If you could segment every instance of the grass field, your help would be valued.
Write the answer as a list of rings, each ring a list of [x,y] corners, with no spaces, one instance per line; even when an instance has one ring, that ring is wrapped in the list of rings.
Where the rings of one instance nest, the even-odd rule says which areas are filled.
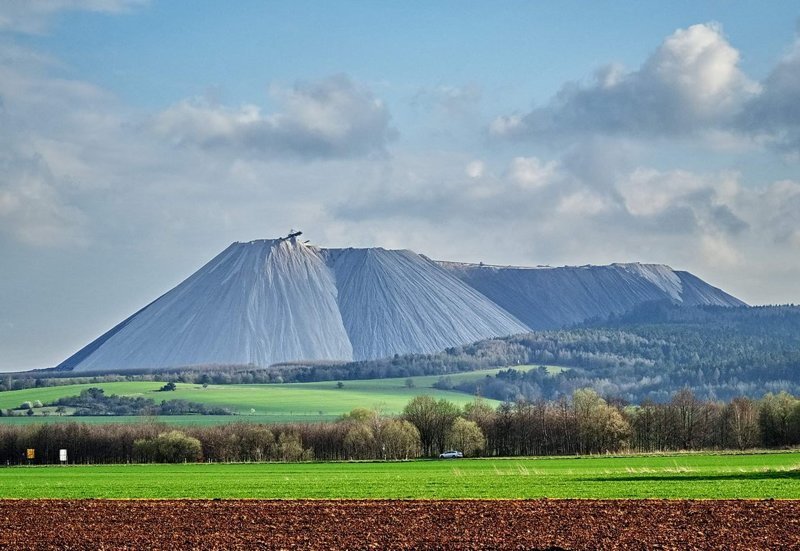
[[[472,401],[473,397],[463,393],[437,390],[431,386],[439,380],[440,376],[411,377],[414,382],[414,388],[406,387],[406,378],[378,379],[343,381],[344,387],[339,389],[334,382],[245,385],[210,385],[206,388],[195,384],[178,384],[176,392],[157,392],[164,382],[121,382],[71,385],[0,392],[0,409],[16,408],[25,401],[49,403],[61,397],[79,394],[81,390],[92,387],[103,388],[106,393],[128,396],[143,396],[158,401],[169,399],[181,399],[228,408],[242,415],[236,417],[226,416],[164,416],[162,420],[177,424],[214,424],[242,420],[258,422],[308,421],[331,420],[358,407],[379,409],[388,414],[399,413],[412,397],[423,394],[446,399],[461,405]],[[65,417],[36,415],[31,417],[1,417],[0,423],[60,422],[66,420],[77,420],[89,422],[136,422],[141,417]],[[448,375],[454,383],[479,379],[497,373],[500,369],[492,369]],[[515,369],[528,370],[536,366],[514,366]],[[548,367],[552,373],[564,368]]]
[[[260,498],[264,499],[329,498],[397,499],[518,498],[765,498],[800,499],[800,452],[732,455],[687,454],[683,455],[573,458],[482,459],[442,461],[274,464],[198,464],[164,465],[11,467],[0,468],[0,498]]]

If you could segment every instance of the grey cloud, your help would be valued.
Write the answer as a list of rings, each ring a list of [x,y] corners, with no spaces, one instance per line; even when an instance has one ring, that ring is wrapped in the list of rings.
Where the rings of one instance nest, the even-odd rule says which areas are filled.
[[[184,101],[159,114],[153,125],[157,132],[167,137],[178,146],[192,145],[207,149],[224,150],[236,156],[267,158],[291,156],[308,159],[357,157],[384,152],[388,143],[397,133],[390,125],[390,113],[386,105],[368,90],[344,75],[336,75],[319,81],[298,83],[291,89],[272,89],[272,95],[281,105],[282,111],[264,115],[258,106],[248,105],[234,109],[193,101]]]
[[[23,243],[36,246],[60,246],[66,244],[81,244],[85,242],[85,227],[86,217],[79,209],[66,201],[55,182],[55,178],[44,160],[38,156],[26,158],[22,156],[11,155],[7,149],[0,156],[0,233],[4,233]]]
[[[758,217],[766,222],[763,224],[771,229],[771,240],[776,243],[792,246],[795,250],[800,251],[800,218],[797,214],[800,210],[800,182],[786,180],[773,183],[767,188],[758,192],[756,197],[758,208]]]
[[[718,205],[716,206],[711,206],[709,210],[709,218],[712,222],[712,224],[724,233],[734,235],[746,231],[750,226],[747,222],[735,214],[728,205]]]
[[[749,134],[759,136],[771,145],[785,151],[800,154],[800,40],[798,40],[793,49],[770,73],[762,83],[762,93],[745,104],[743,109],[736,121],[738,129]]]

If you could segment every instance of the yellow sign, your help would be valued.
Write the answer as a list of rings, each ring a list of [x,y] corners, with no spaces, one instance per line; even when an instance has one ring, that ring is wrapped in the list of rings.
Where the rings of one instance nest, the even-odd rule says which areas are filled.
[[[27,459],[35,459],[35,449],[32,448],[28,448],[26,452]]]

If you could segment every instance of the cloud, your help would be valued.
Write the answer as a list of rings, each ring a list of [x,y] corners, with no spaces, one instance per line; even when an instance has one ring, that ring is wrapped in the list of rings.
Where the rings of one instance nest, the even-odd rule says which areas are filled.
[[[431,87],[423,87],[411,98],[411,105],[417,107],[436,112],[445,117],[463,117],[472,113],[482,99],[482,89],[475,84],[462,86],[442,85]]]
[[[561,197],[554,209],[560,214],[571,216],[575,215],[580,216],[593,216],[610,211],[614,209],[613,201],[606,196],[587,189],[582,189]]]
[[[477,179],[483,177],[486,169],[485,163],[479,160],[475,160],[468,163],[465,168],[465,172],[468,177],[473,179]]]
[[[150,0],[4,0],[0,5],[0,31],[9,31],[28,34],[39,34],[46,30],[53,16],[61,12],[72,11],[87,11],[111,14],[118,13],[124,13],[147,4]]]
[[[726,39],[719,24],[708,23],[677,30],[658,47],[637,70],[627,71],[619,65],[611,64],[597,70],[589,83],[569,82],[547,104],[525,113],[513,113],[495,118],[489,125],[489,134],[497,138],[528,140],[550,143],[555,139],[588,139],[599,136],[638,140],[692,136],[700,139],[700,144],[712,150],[733,152],[752,151],[765,147],[779,151],[792,160],[800,160],[800,38],[760,83],[748,78],[739,67],[740,53]]]
[[[524,189],[534,189],[545,186],[552,182],[559,166],[555,161],[544,162],[535,157],[515,157],[512,161],[508,173],[509,178],[519,186]]]
[[[159,114],[154,121],[154,129],[177,146],[196,146],[210,150],[225,150],[235,155],[269,158],[288,156],[308,159],[353,157],[384,153],[387,145],[396,133],[390,126],[390,114],[387,106],[367,89],[343,74],[312,82],[299,82],[292,89],[272,88],[271,95],[283,107],[279,113],[263,114],[261,108],[253,105],[231,108],[213,105],[200,101],[183,101]]]
[[[627,72],[615,64],[599,69],[590,84],[570,83],[565,85],[547,105],[523,114],[514,114],[496,118],[489,127],[493,136],[547,140],[553,137],[586,134],[649,136],[672,136],[689,134],[728,120],[746,100],[757,94],[759,86],[744,75],[739,66],[740,53],[729,44],[718,24],[696,24],[686,29],[679,29],[665,40],[637,71]]]
[[[58,189],[53,175],[41,157],[27,158],[11,155],[5,150],[0,156],[0,232],[11,236],[21,242],[29,245],[51,247],[65,245],[84,244],[86,239],[85,232],[86,217],[77,207],[68,204]]]
[[[617,188],[620,192],[625,206],[628,212],[635,216],[650,216],[661,213],[670,208],[674,207],[678,201],[689,203],[696,201],[702,195],[707,195],[711,190],[709,184],[692,173],[679,170],[663,173],[653,169],[638,168],[625,179],[619,182]]]
[[[781,180],[773,183],[764,189],[755,191],[756,196],[754,201],[757,206],[756,216],[763,221],[762,226],[770,229],[768,241],[775,245],[788,246],[794,251],[790,254],[800,254],[800,219],[797,214],[800,210],[800,182],[789,180]]]
[[[800,39],[798,39],[789,54],[785,56],[761,83],[763,92],[746,103],[736,122],[739,130],[758,137],[769,145],[796,156],[800,156]]]

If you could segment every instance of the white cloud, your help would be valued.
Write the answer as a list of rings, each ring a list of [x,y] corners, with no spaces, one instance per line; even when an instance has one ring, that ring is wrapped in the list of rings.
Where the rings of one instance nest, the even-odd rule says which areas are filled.
[[[689,172],[678,170],[667,173],[662,173],[653,169],[638,168],[626,179],[619,182],[617,188],[623,198],[625,206],[630,213],[636,216],[648,216],[658,214],[669,208],[674,206],[677,201],[702,192],[708,189],[708,184],[696,175]]]
[[[582,216],[593,216],[613,210],[614,206],[612,201],[607,197],[589,190],[584,189],[569,194],[562,197],[555,208],[558,213],[567,215]]]
[[[490,135],[501,137],[512,136],[516,136],[524,133],[525,129],[525,123],[522,115],[515,113],[515,114],[499,116],[492,121],[489,126],[489,131]]]
[[[551,183],[557,174],[558,168],[558,163],[554,161],[544,162],[535,157],[515,157],[512,161],[509,170],[509,178],[520,187],[524,189],[534,189],[543,187]]]
[[[644,85],[651,80],[670,92],[692,113],[707,118],[730,111],[745,97],[758,91],[758,85],[748,79],[739,69],[740,53],[725,40],[720,26],[714,24],[700,25],[678,30],[664,42],[645,64],[640,73]]]
[[[719,267],[731,269],[732,268],[740,267],[744,259],[744,255],[733,246],[726,237],[718,235],[712,235],[708,234],[702,236],[700,241],[702,254],[705,260],[709,263]]]
[[[475,179],[479,179],[484,175],[486,167],[484,162],[479,160],[475,160],[468,163],[465,168],[465,174],[470,178]]]
[[[554,136],[567,136],[575,134],[628,134],[642,136],[668,136],[692,133],[711,124],[724,124],[744,102],[758,92],[758,85],[746,77],[739,67],[740,53],[728,43],[717,24],[694,25],[686,29],[679,29],[665,40],[637,71],[627,72],[614,65],[599,70],[590,85],[571,83],[564,86],[547,106],[535,109],[524,115],[516,114],[497,118],[490,126],[490,133],[496,136],[547,140]]]
[[[153,124],[157,132],[169,138],[172,143],[181,146],[197,146],[207,149],[223,149],[236,156],[249,156],[271,158],[289,155],[302,158],[321,158],[352,157],[385,152],[385,148],[396,132],[390,127],[390,115],[387,106],[368,90],[343,74],[312,82],[300,82],[290,89],[272,87],[272,97],[282,105],[282,111],[265,115],[258,106],[250,105],[234,108],[212,105],[202,101],[183,101],[159,114]]]
[[[663,41],[637,70],[627,71],[616,63],[597,69],[590,83],[569,82],[545,105],[524,113],[514,113],[497,117],[489,124],[489,135],[499,138],[521,139],[552,143],[554,139],[596,136],[622,136],[639,139],[695,137],[699,146],[722,152],[750,152],[766,147],[779,150],[790,163],[800,159],[800,38],[761,83],[750,79],[740,68],[741,53],[728,42],[718,24],[708,23],[677,30]]]
[[[654,220],[663,226],[665,231],[708,233],[723,235],[734,235],[743,231],[748,227],[748,222],[735,212],[738,208],[737,200],[742,192],[738,183],[738,175],[727,173],[708,175],[698,174],[684,170],[660,171],[649,168],[638,168],[619,181],[616,188],[628,213],[635,217]]]

